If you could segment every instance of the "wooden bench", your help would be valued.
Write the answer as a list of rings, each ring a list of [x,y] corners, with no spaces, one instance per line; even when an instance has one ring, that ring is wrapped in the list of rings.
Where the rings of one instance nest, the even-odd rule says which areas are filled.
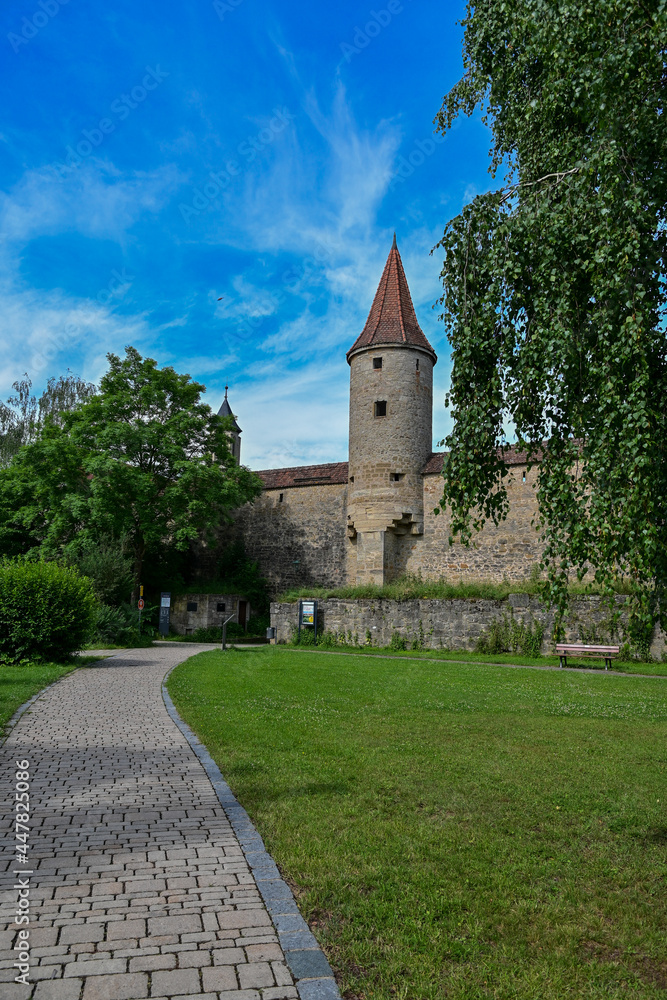
[[[567,656],[584,656],[589,657],[604,658],[605,662],[605,671],[610,667],[612,658],[619,655],[619,646],[613,646],[593,645],[577,644],[557,644],[556,648],[556,652],[560,659],[560,668],[567,667]]]

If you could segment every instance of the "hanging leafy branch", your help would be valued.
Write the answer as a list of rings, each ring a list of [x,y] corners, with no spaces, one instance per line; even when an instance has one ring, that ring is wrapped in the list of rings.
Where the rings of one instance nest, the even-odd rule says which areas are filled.
[[[442,311],[452,349],[453,367],[448,402],[455,420],[444,470],[443,508],[451,509],[451,531],[468,544],[487,519],[496,523],[507,515],[506,427],[513,427],[518,444],[539,467],[536,486],[546,574],[545,597],[558,608],[557,623],[567,609],[567,583],[588,573],[610,594],[621,577],[633,584],[632,622],[646,632],[661,601],[664,619],[667,576],[667,356],[665,332],[665,209],[667,198],[667,124],[665,120],[667,5],[664,0],[639,3],[602,0],[590,5],[570,0],[486,0],[468,5],[464,26],[464,76],[446,96],[435,122],[445,133],[460,113],[470,115],[479,107],[492,132],[492,171],[507,169],[506,188],[479,196],[448,224],[438,247],[444,251]]]

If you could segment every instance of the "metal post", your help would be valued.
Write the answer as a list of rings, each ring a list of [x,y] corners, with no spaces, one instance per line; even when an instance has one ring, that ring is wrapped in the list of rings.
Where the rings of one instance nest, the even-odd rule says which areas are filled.
[[[226,627],[229,621],[233,619],[234,615],[230,615],[222,624],[222,650],[226,650]]]
[[[301,628],[302,616],[302,601],[299,601],[298,606],[298,639],[297,641],[300,645]]]

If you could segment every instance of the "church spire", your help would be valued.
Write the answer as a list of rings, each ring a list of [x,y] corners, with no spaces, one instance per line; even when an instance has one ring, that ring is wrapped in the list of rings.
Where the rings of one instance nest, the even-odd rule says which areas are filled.
[[[353,354],[359,350],[382,345],[407,345],[424,349],[432,355],[434,363],[437,359],[435,353],[418,323],[394,233],[393,243],[366,323],[360,335],[347,353],[348,363]]]

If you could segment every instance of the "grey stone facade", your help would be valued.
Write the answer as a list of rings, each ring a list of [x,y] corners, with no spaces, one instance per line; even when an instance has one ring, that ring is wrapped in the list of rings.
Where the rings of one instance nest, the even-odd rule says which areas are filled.
[[[250,615],[250,604],[242,596],[236,595],[202,594],[179,595],[172,599],[170,622],[173,631],[182,635],[192,634],[196,629],[220,626],[232,615],[232,622],[239,623],[239,611],[243,619],[243,605],[245,601],[245,624]]]
[[[494,620],[512,614],[518,622],[541,622],[545,627],[542,653],[549,653],[553,648],[550,638],[554,612],[546,612],[537,598],[522,594],[515,594],[502,601],[476,599],[392,601],[388,600],[352,600],[332,599],[318,602],[318,630],[334,633],[350,644],[388,646],[396,632],[410,644],[416,640],[426,649],[473,650],[480,635]],[[611,609],[597,596],[574,598],[567,633],[567,641],[580,641],[589,634],[592,627],[609,641],[607,626]],[[278,644],[291,641],[298,619],[298,603],[281,602],[271,604],[271,623],[277,630],[276,637]],[[651,651],[653,658],[660,658],[667,649],[665,635],[656,628]],[[617,598],[620,606],[625,598]]]

